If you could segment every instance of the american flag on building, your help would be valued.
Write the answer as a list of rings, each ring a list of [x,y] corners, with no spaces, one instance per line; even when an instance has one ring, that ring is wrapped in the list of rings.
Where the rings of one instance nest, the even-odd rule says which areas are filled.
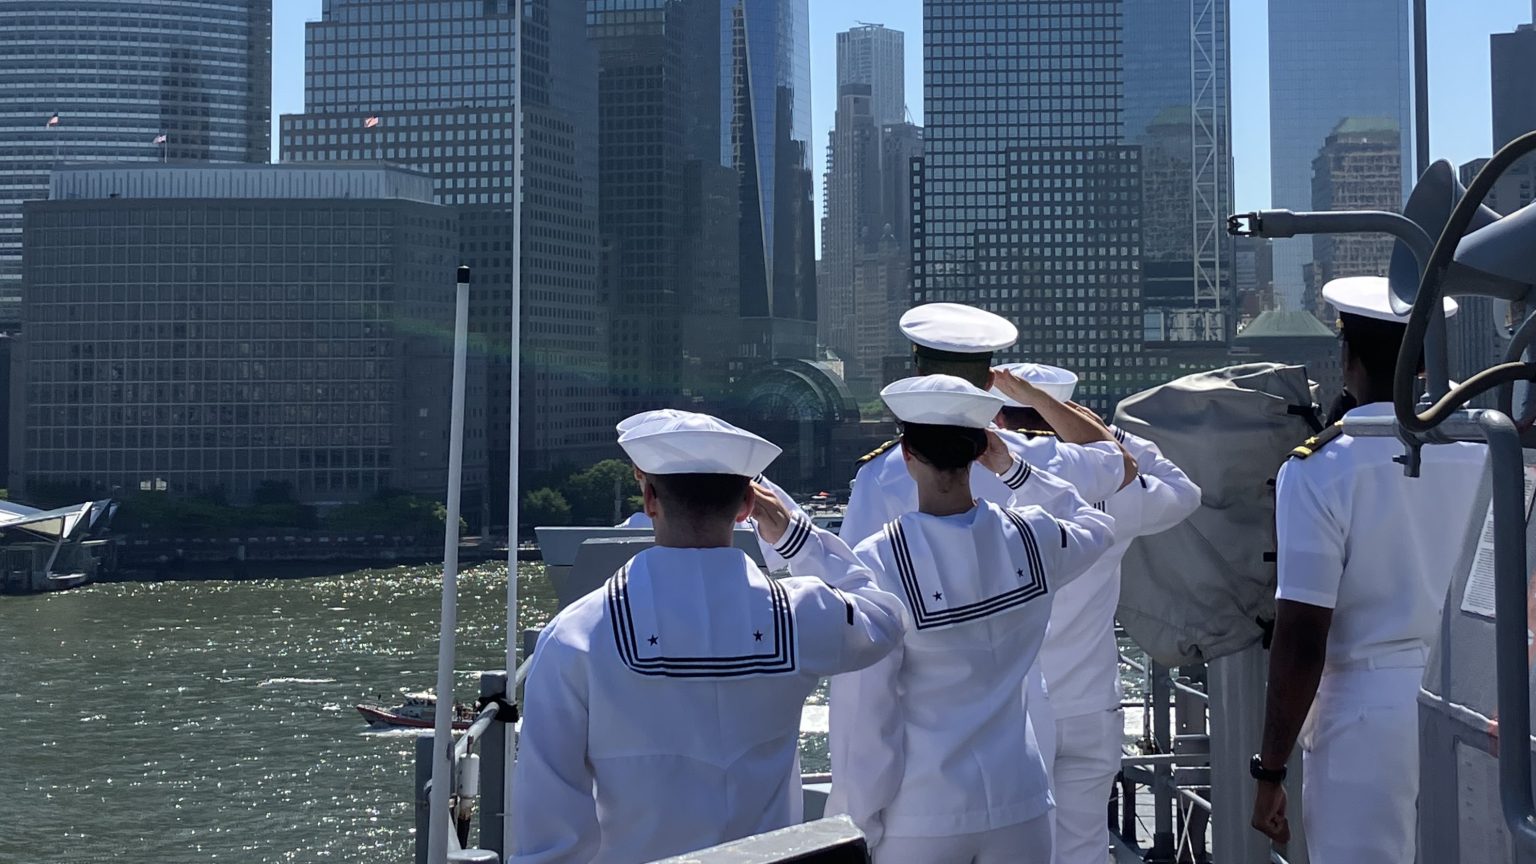
[[[47,121],[45,125],[47,127],[55,127],[61,125],[61,119],[59,113],[55,112]]]
[[[157,145],[163,145],[167,143],[168,137],[166,133],[160,133],[153,139],[153,143]]]
[[[365,128],[374,128],[379,126],[381,122],[380,118],[377,116],[371,116],[366,118],[363,124]]]

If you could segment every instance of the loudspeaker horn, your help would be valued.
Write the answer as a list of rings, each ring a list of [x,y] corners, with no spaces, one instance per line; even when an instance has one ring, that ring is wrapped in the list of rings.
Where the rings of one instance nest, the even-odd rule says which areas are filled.
[[[1403,215],[1418,224],[1434,242],[1444,230],[1452,211],[1467,192],[1447,160],[1438,160],[1427,169],[1415,186],[1404,208]],[[1417,294],[1422,275],[1419,263],[1408,246],[1399,240],[1395,245],[1388,274],[1394,306],[1402,313],[1410,309]],[[1480,206],[1467,232],[1474,232],[1500,220],[1500,214],[1485,206]],[[1486,293],[1476,286],[1458,281],[1447,284],[1446,294]]]
[[[1454,272],[1456,277],[1453,290],[1462,286],[1469,278],[1477,280],[1480,293],[1511,301],[1523,300],[1536,284],[1536,204],[1532,204],[1466,235],[1456,251]]]

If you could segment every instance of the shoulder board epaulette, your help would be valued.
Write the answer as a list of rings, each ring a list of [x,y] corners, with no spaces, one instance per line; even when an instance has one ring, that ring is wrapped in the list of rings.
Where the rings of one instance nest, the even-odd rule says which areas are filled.
[[[1056,432],[1048,430],[1018,430],[1019,433],[1027,438],[1046,437],[1056,437]]]
[[[860,467],[883,455],[899,443],[900,439],[896,438],[886,442],[858,459],[855,464]]]
[[[1343,434],[1343,426],[1341,422],[1327,428],[1307,440],[1291,451],[1290,458],[1301,459],[1306,459]]]

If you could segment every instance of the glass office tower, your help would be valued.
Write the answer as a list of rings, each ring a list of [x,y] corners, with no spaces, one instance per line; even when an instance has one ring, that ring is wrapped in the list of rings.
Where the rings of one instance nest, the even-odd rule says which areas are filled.
[[[268,162],[270,149],[271,75],[271,0],[0,0],[0,124],[0,328],[15,328],[20,297],[22,202],[47,198],[49,171],[59,163],[110,161],[185,161]]]
[[[925,155],[914,171],[914,302],[953,301],[980,306],[1017,322],[1021,342],[1000,359],[1057,363],[1079,371],[1081,400],[1102,409],[1132,389],[1141,365],[1141,150],[1122,144],[1122,4],[1116,0],[1067,4],[927,0],[924,4],[925,80]]]
[[[1313,165],[1334,129],[1347,118],[1385,118],[1397,125],[1401,150],[1402,194],[1406,194],[1412,179],[1411,0],[1287,0],[1269,4],[1271,181],[1271,207],[1296,210],[1313,210]],[[1307,266],[1313,263],[1313,244],[1309,237],[1274,242],[1274,276],[1277,303],[1300,309],[1307,289]]]

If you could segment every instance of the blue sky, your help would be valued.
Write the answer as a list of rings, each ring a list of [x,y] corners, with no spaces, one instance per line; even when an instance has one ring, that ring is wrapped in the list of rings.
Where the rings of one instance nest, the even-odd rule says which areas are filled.
[[[1488,43],[1490,33],[1510,31],[1531,18],[1530,0],[1430,0],[1431,154],[1458,164],[1488,153],[1491,146]],[[1234,150],[1236,157],[1236,209],[1259,209],[1269,204],[1266,3],[1261,0],[1231,0],[1232,24]],[[813,107],[818,179],[835,105],[835,34],[859,21],[878,23],[907,32],[908,107],[921,123],[921,0],[811,0]],[[274,113],[296,113],[303,110],[303,22],[320,18],[320,0],[274,0]]]

